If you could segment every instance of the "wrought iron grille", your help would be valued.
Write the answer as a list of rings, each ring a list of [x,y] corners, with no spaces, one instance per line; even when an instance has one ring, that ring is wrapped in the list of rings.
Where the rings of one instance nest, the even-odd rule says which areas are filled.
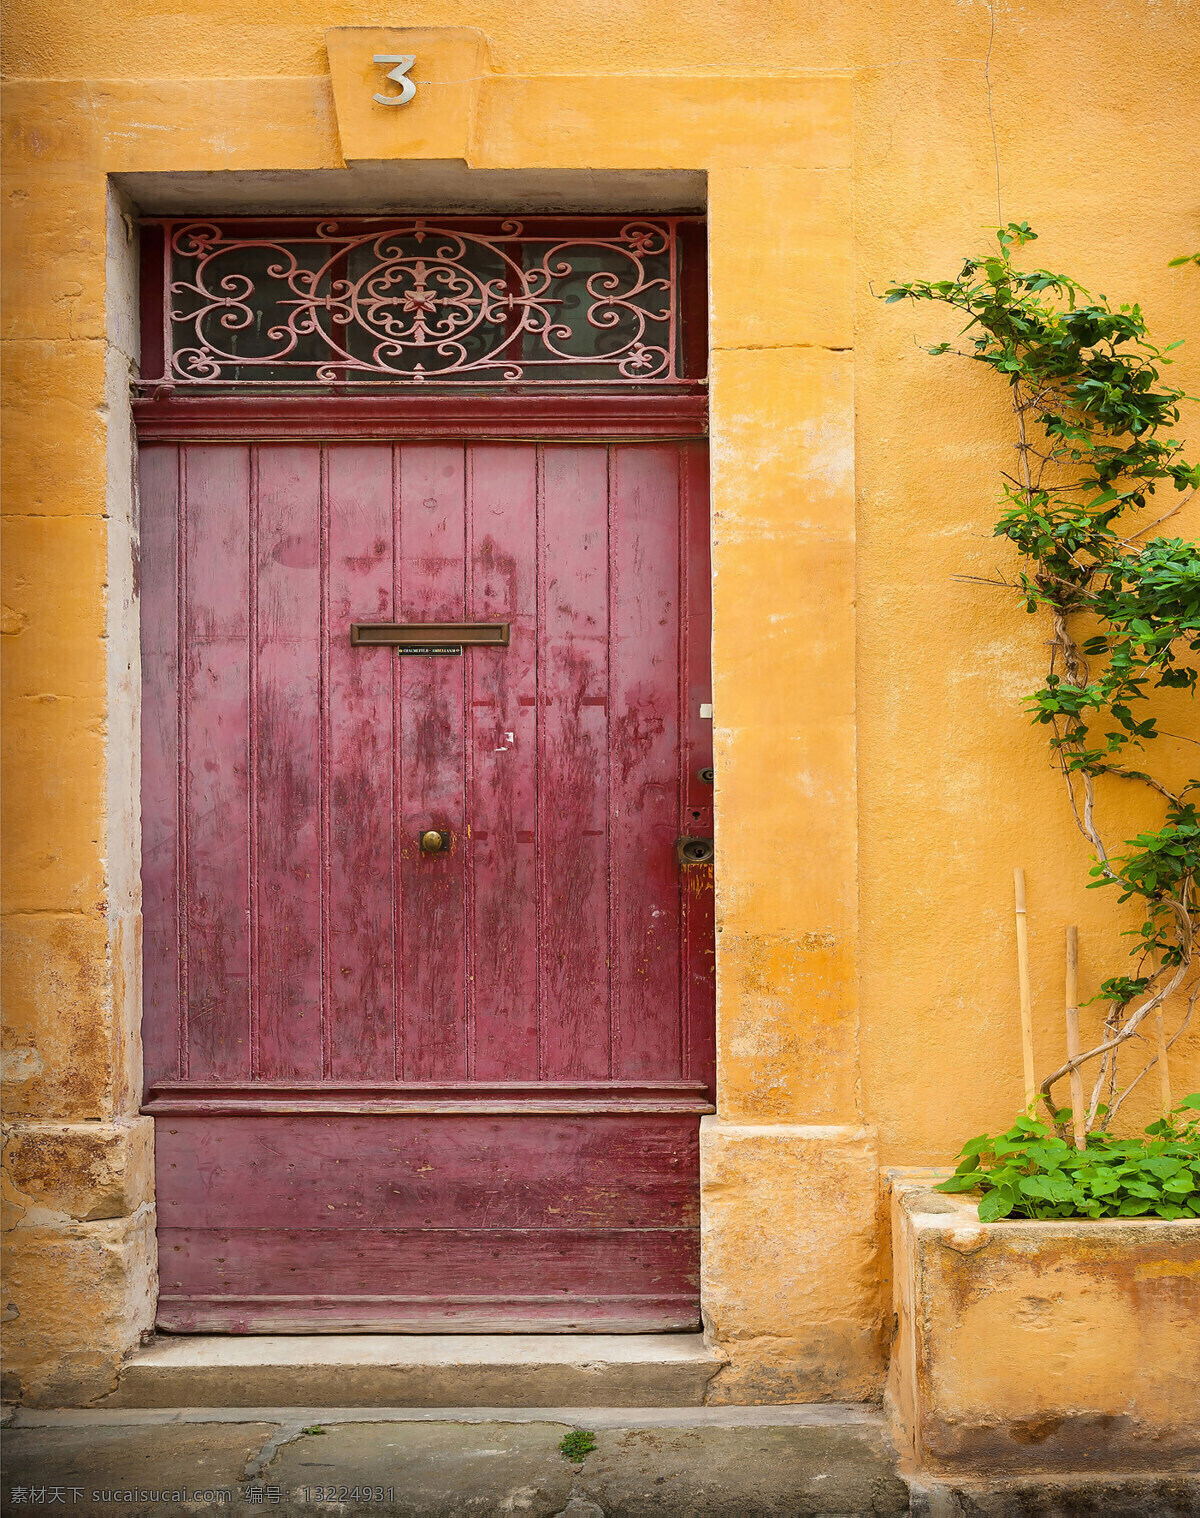
[[[557,385],[668,385],[694,376],[684,358],[681,253],[696,218],[495,220],[414,218],[320,221],[162,221],[162,375],[172,386],[323,386],[352,384],[425,385],[432,383],[511,384],[534,380]]]

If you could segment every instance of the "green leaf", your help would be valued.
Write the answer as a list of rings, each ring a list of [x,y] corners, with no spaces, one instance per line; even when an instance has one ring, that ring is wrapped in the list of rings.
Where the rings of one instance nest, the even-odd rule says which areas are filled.
[[[593,1432],[585,1430],[572,1430],[559,1441],[558,1449],[565,1459],[576,1464],[581,1464],[596,1448],[596,1438]]]
[[[980,1220],[985,1222],[994,1221],[1009,1215],[1013,1208],[1014,1200],[1010,1195],[998,1190],[991,1190],[984,1195],[978,1207],[978,1213]]]
[[[957,1174],[938,1184],[934,1189],[942,1192],[953,1193],[967,1192],[977,1189],[984,1179],[984,1174],[976,1169],[964,1174]]]

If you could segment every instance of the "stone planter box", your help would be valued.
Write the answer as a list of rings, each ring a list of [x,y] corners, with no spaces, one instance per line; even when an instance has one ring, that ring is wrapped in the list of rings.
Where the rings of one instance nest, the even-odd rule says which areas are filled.
[[[1139,1220],[979,1221],[975,1200],[940,1194],[931,1187],[949,1171],[890,1172],[895,1331],[888,1390],[897,1443],[916,1471],[934,1476],[1018,1473],[1180,1472],[1194,1469],[1200,1452],[1200,1221]]]

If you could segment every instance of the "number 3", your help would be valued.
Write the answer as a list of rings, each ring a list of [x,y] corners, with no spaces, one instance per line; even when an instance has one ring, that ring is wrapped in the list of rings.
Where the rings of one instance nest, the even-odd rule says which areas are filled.
[[[387,74],[387,78],[401,84],[401,93],[395,97],[378,93],[373,94],[373,100],[381,105],[392,106],[404,105],[412,100],[416,93],[415,83],[405,76],[415,63],[415,55],[374,55],[373,61],[378,64],[393,64],[398,65]]]

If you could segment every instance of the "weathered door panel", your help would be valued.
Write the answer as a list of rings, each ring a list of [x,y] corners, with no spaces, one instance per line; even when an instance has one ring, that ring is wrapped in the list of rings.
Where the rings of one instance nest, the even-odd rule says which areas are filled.
[[[398,890],[401,905],[398,973],[403,1011],[401,1078],[408,1080],[465,1080],[468,1076],[468,1030],[466,1020],[466,835],[465,673],[474,651],[459,657],[399,657],[385,650],[359,650],[379,665],[395,664],[397,684]],[[466,621],[464,552],[467,514],[464,447],[451,444],[413,444],[403,449],[399,471],[397,549],[398,618],[413,622]],[[448,830],[453,841],[449,852],[431,858],[421,853],[419,839],[427,829]]]
[[[144,503],[140,530],[141,586],[141,644],[143,681],[141,791],[142,800],[143,986],[142,1044],[147,1076],[178,1075],[180,1066],[182,950],[181,929],[183,838],[178,822],[181,785],[181,743],[179,653],[179,522],[181,449],[170,446],[142,447],[140,462],[140,491]]]
[[[473,795],[471,829],[473,865],[470,902],[468,997],[472,1034],[472,1078],[480,1081],[511,1080],[536,1081],[539,1077],[539,952],[537,931],[530,931],[530,905],[539,899],[538,800],[538,572],[537,539],[538,460],[535,448],[477,445],[470,453],[471,539],[468,548],[470,616],[477,621],[510,621],[510,645],[503,657],[471,658],[466,670],[469,692],[469,760]]]
[[[522,1326],[683,1327],[696,1321],[696,1125],[712,1091],[712,874],[677,864],[676,837],[711,832],[708,659],[707,500],[699,443],[151,443],[142,450],[147,1110],[157,1115],[164,1326],[177,1328]],[[430,657],[349,644],[352,621],[509,621],[510,644]],[[422,854],[420,836],[431,828],[451,835],[447,852]],[[346,1264],[329,1273],[340,1235]]]
[[[245,1078],[257,1064],[251,1003],[254,974],[250,868],[252,659],[251,654],[251,459],[248,450],[201,445],[183,452],[180,470],[183,509],[180,526],[186,592],[180,608],[180,807],[183,944],[186,984],[181,1055],[191,1076],[212,1079]],[[159,843],[152,829],[151,847]]]
[[[473,1115],[265,1116],[230,1124],[192,1117],[171,1118],[159,1162],[175,1167],[160,1216],[161,1321],[182,1330],[276,1331],[316,1326],[494,1331],[508,1328],[636,1330],[691,1327],[696,1320],[696,1117]]]
[[[324,1072],[322,1041],[323,759],[321,450],[314,446],[293,445],[257,450],[252,459],[252,599],[255,634],[251,641],[250,693],[252,818],[247,850],[253,871],[251,1006],[254,1072],[261,1080],[319,1080]]]
[[[396,1014],[398,905],[392,819],[396,796],[395,666],[375,669],[345,637],[334,634],[355,620],[386,621],[392,614],[395,580],[393,521],[394,459],[390,447],[347,444],[325,452],[328,590],[326,600],[327,651],[325,824],[326,1022],[323,1043],[328,1077],[335,1081],[354,1080],[364,1071],[376,1072],[378,1079],[394,1079],[399,1068],[398,1021]]]

